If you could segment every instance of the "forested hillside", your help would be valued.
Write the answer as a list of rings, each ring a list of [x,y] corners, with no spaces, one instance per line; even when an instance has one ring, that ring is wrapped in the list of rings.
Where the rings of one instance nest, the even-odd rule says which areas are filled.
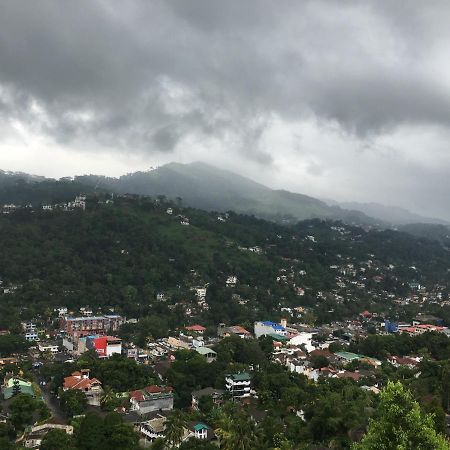
[[[68,179],[63,179],[59,180],[26,178],[21,175],[13,175],[3,176],[0,172],[0,205],[10,204],[21,205],[30,205],[37,206],[43,204],[53,204],[70,201],[77,195],[81,193],[88,194],[102,190],[91,186],[82,184],[81,182]]]
[[[175,322],[185,320],[186,305],[192,305],[192,314],[200,316],[206,323],[231,322],[249,322],[262,317],[279,317],[281,307],[312,307],[319,321],[350,317],[367,307],[381,311],[389,311],[396,297],[408,294],[411,290],[410,283],[420,283],[432,289],[437,284],[443,287],[445,296],[449,279],[450,253],[439,243],[393,231],[367,231],[333,222],[315,220],[301,222],[294,226],[286,227],[245,215],[210,213],[170,203],[163,198],[156,199],[125,196],[108,203],[101,197],[90,197],[85,211],[47,211],[24,209],[0,216],[0,277],[5,294],[0,294],[2,308],[21,308],[21,315],[31,315],[61,305],[72,307],[89,305],[93,308],[114,308],[131,317],[157,313]],[[206,308],[197,306],[195,288],[207,286]],[[228,276],[235,276],[238,281],[233,288],[225,287]],[[157,294],[163,293],[167,301],[157,301]]]

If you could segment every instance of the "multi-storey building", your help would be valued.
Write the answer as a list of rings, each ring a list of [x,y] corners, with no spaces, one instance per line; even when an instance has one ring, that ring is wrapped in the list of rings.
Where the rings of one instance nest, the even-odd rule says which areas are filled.
[[[60,329],[73,338],[77,338],[95,334],[104,335],[112,331],[117,331],[122,324],[127,320],[119,315],[105,315],[103,316],[79,317],[60,317]]]
[[[27,341],[36,341],[39,339],[38,336],[37,328],[36,324],[35,324],[31,322],[26,322],[28,323],[22,323],[22,327],[24,332],[24,336]]]
[[[251,377],[249,373],[245,372],[239,372],[241,373],[231,374],[226,376],[225,381],[226,390],[229,392],[234,400],[238,400],[250,397],[251,395]]]

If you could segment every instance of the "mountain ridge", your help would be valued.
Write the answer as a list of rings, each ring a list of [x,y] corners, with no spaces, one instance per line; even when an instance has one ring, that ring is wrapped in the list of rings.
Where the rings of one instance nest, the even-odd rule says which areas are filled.
[[[250,214],[266,219],[290,223],[297,221],[317,218],[321,219],[340,220],[346,223],[384,228],[420,223],[429,224],[450,225],[445,221],[440,219],[426,218],[405,209],[372,203],[345,202],[341,203],[330,200],[321,200],[304,194],[291,192],[284,189],[273,189],[239,174],[201,162],[194,162],[187,164],[172,162],[147,171],[139,171],[116,177],[90,174],[71,177],[63,177],[58,180],[17,172],[0,171],[0,202],[11,198],[14,187],[27,191],[18,198],[24,202],[32,184],[41,184],[41,191],[46,184],[44,201],[50,202],[54,197],[60,199],[62,195],[57,195],[58,186],[62,186],[72,194],[76,188],[85,190],[89,193],[98,190],[118,193],[155,196],[162,195],[173,199],[181,198],[186,205],[202,209],[220,211],[232,210],[239,213]]]

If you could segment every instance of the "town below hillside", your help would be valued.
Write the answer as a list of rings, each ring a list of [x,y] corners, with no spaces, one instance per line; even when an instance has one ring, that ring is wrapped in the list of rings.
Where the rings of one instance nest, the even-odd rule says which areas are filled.
[[[99,192],[76,193],[71,200],[41,203],[9,202],[0,207],[0,372],[1,389],[0,449],[32,448],[45,450],[136,449],[265,450],[374,449],[381,429],[396,449],[406,442],[414,448],[450,449],[450,251],[444,242],[392,230],[365,229],[338,221],[313,219],[283,225],[230,211],[214,212],[188,207],[179,199]]]

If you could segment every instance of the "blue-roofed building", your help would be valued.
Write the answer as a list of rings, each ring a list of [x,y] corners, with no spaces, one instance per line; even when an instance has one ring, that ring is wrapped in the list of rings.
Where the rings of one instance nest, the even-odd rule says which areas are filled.
[[[256,338],[259,338],[261,336],[271,335],[274,334],[282,336],[287,336],[288,333],[285,327],[277,323],[269,321],[259,321],[254,323],[254,333]]]
[[[394,333],[398,331],[398,323],[396,322],[392,322],[388,320],[386,320],[385,323],[385,331],[389,333]]]

